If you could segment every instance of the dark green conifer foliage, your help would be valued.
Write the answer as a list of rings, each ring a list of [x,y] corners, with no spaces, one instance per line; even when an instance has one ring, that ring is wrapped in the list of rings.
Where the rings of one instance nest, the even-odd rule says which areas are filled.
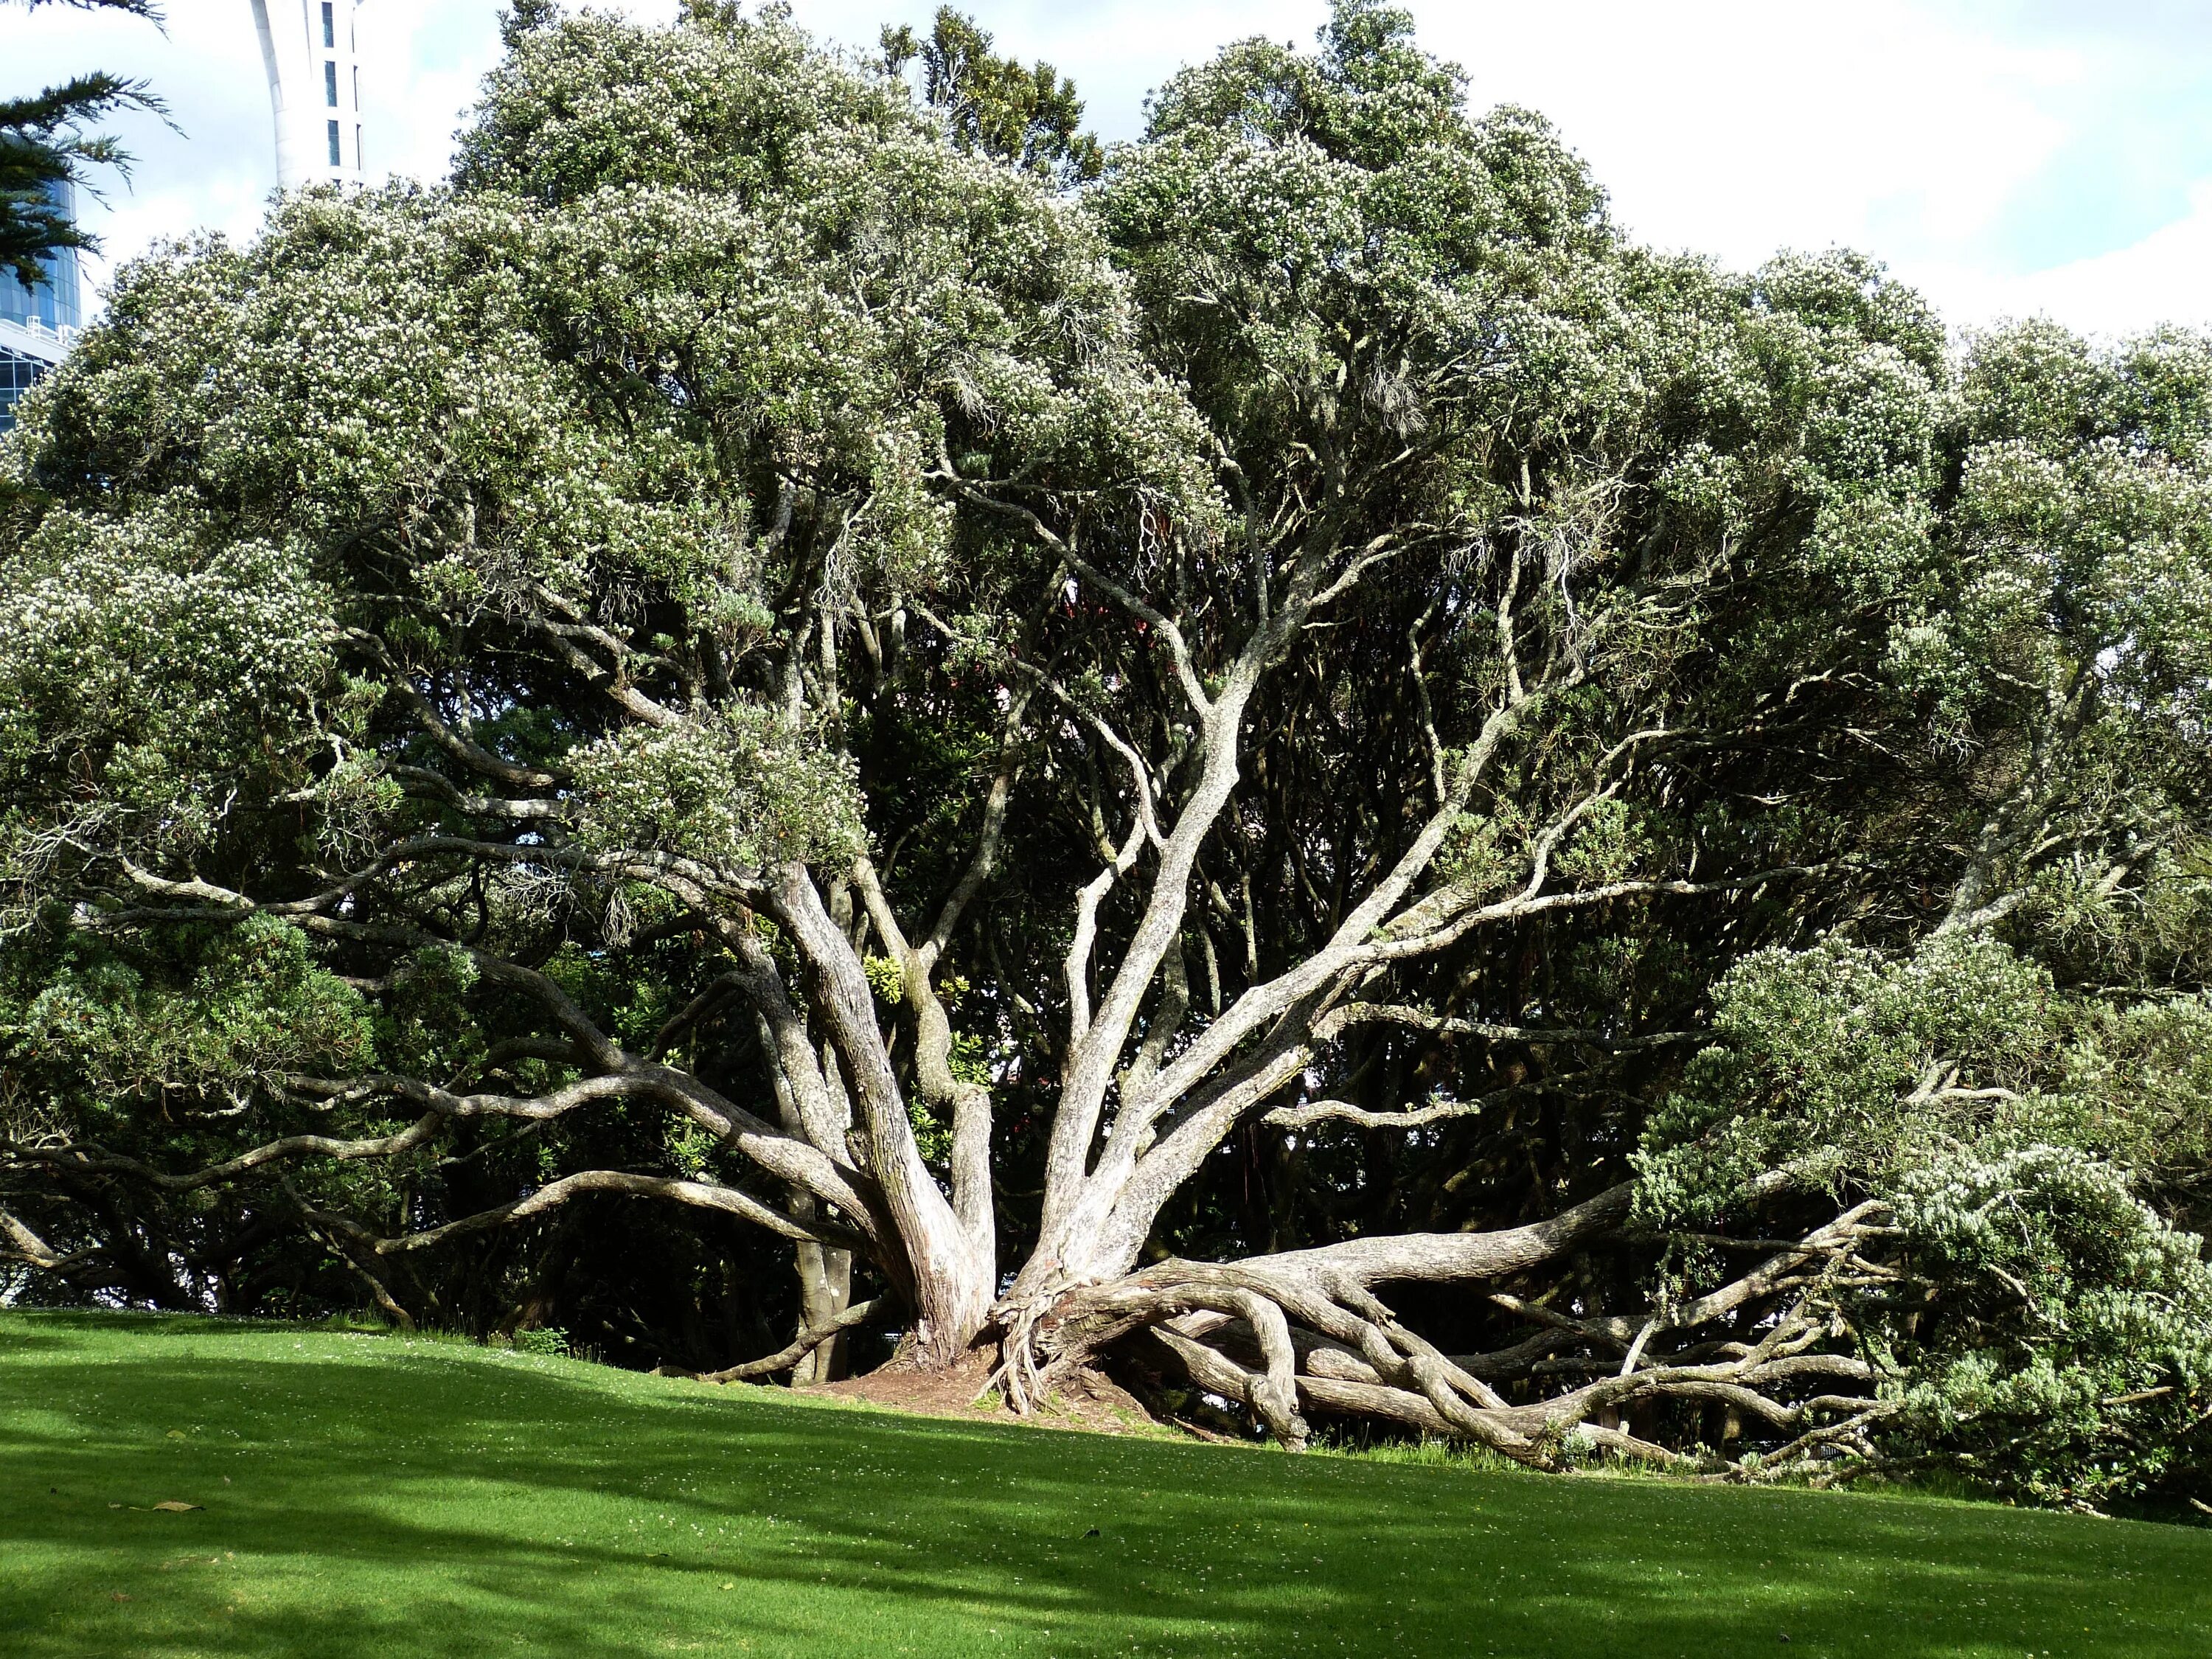
[[[125,108],[159,112],[162,106],[143,83],[95,70],[33,94],[0,99],[0,263],[28,287],[47,280],[40,260],[58,249],[96,247],[96,244],[53,199],[56,185],[89,185],[93,169],[112,168],[126,174],[131,157],[112,137],[88,134],[83,128]],[[82,9],[112,9],[157,21],[161,15],[155,0],[58,0]],[[19,0],[26,8],[56,3],[57,0]]]

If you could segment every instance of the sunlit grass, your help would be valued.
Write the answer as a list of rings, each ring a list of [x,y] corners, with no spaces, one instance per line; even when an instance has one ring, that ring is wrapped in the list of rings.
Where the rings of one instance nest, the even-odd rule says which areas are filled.
[[[357,1332],[135,1317],[0,1314],[0,1653],[19,1659],[106,1656],[854,1655],[1095,1655],[1689,1656],[2123,1655],[2202,1659],[2212,1648],[2212,1533],[1925,1500],[1490,1474],[1425,1453],[1401,1462],[1278,1453],[907,1418],[761,1389],[714,1390],[562,1360]],[[164,1499],[205,1506],[181,1515],[151,1509]]]

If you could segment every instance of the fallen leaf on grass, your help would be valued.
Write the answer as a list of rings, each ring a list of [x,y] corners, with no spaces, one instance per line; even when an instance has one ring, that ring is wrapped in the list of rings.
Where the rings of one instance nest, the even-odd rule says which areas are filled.
[[[111,1593],[110,1597],[111,1601],[118,1603],[127,1602],[132,1600],[131,1596],[125,1593],[118,1591]]]
[[[174,1500],[164,1500],[151,1506],[152,1512],[184,1513],[203,1510],[204,1506]]]

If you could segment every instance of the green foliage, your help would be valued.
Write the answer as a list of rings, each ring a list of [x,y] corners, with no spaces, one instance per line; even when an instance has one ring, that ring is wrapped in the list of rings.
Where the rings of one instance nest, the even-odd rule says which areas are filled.
[[[1635,810],[1615,799],[1599,801],[1578,823],[1556,857],[1559,873],[1575,878],[1580,884],[1600,885],[1621,880],[1632,874],[1651,849],[1651,836],[1637,823]]]
[[[2197,1431],[2212,1407],[2212,1274],[2198,1238],[2179,1231],[2132,1194],[2125,1171],[2074,1148],[2033,1144],[1993,1155],[1959,1150],[1908,1171],[1898,1188],[1898,1219],[1920,1271],[1942,1287],[1943,1312],[1906,1349],[1902,1320],[1876,1329],[1875,1340],[1911,1355],[1894,1385],[1906,1412],[1896,1440],[1901,1451],[1943,1457],[1996,1488],[2037,1500],[2103,1505],[2151,1492],[2199,1489],[2212,1462]]]
[[[862,966],[871,988],[877,999],[889,1008],[896,1008],[904,1003],[906,994],[904,974],[900,963],[894,958],[884,956],[870,956],[863,959]]]
[[[1770,1169],[1881,1201],[1893,1212],[1904,1266],[1894,1289],[1844,1299],[1852,1329],[1905,1411],[1888,1437],[1893,1455],[1944,1461],[1997,1489],[2042,1501],[2100,1505],[2202,1484],[2205,1467],[2193,1433],[2212,1402],[2212,1273],[2201,1243],[2137,1196],[2136,1171],[2191,1162],[2209,1121],[2193,1075],[2205,1055],[2200,1004],[2080,1011],[2055,995],[2049,976],[1998,942],[1948,934],[1899,960],[1838,945],[1748,957],[1719,986],[1715,1043],[1691,1063],[1681,1090],[1646,1129],[1638,1202],[1650,1225],[1706,1225],[1740,1206],[1747,1183]]]
[[[1091,182],[1103,170],[1103,151],[1096,138],[1080,130],[1084,107],[1072,82],[1042,61],[1025,68],[1016,60],[992,53],[992,37],[971,18],[948,7],[939,7],[928,35],[920,37],[909,26],[885,27],[880,40],[883,64],[890,75],[903,77],[912,66],[919,70],[921,99],[945,119],[954,143],[963,151],[979,151],[1066,185]]]
[[[56,776],[74,774],[85,781],[70,804],[78,822],[155,856],[189,855],[210,839],[242,787],[270,793],[307,781],[325,750],[317,701],[331,680],[337,628],[329,591],[312,578],[301,555],[253,540],[215,545],[204,515],[166,497],[133,520],[53,514],[22,547],[0,582],[0,787],[20,801]],[[35,830],[18,820],[0,846],[0,870],[40,857]]]
[[[1525,843],[1529,828],[1525,817],[1510,798],[1487,815],[1464,814],[1460,817],[1439,856],[1438,872],[1444,878],[1473,893],[1488,894],[1499,890],[1516,878],[1526,878],[1528,862]]]
[[[1698,1053],[1677,1091],[1645,1130],[1641,1203],[1668,1221],[1707,1220],[1729,1206],[1741,1182],[1768,1169],[1792,1165],[1808,1182],[1877,1188],[1982,1122],[2007,1123],[2026,1108],[2013,1091],[2033,1086],[2055,1048],[2048,977],[2000,942],[1954,934],[1899,959],[1833,939],[1808,951],[1767,951],[1747,957],[1715,987],[1714,1045]]]
[[[371,1012],[362,994],[316,963],[304,934],[289,923],[257,916],[233,927],[182,930],[158,952],[112,951],[88,944],[71,951],[27,1002],[13,1007],[0,1000],[0,1045],[11,1060],[54,1079],[54,1087],[88,1092],[112,1112],[128,1100],[169,1094],[248,1098],[298,1072],[340,1076],[375,1067]]]
[[[574,755],[572,763],[579,802],[577,825],[580,844],[596,850],[650,849],[715,865],[761,866],[795,860],[836,865],[865,848],[860,805],[848,761],[787,733],[775,716],[764,710],[734,705],[708,718],[669,727],[624,731]]]
[[[379,1046],[393,1068],[410,1075],[441,1077],[466,1075],[488,1046],[470,1000],[482,977],[476,961],[465,952],[447,945],[427,945],[415,951],[397,971],[381,1002]]]

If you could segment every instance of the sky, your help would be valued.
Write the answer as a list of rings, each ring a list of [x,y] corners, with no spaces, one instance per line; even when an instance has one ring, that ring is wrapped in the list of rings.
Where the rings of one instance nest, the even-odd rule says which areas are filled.
[[[2118,336],[2165,321],[2212,327],[2212,4],[2197,0],[1405,0],[1427,49],[1465,68],[1474,104],[1518,103],[1549,116],[1609,191],[1616,216],[1644,240],[1750,268],[1782,248],[1860,247],[1928,294],[1957,328],[2042,313],[2090,334]],[[270,118],[247,0],[167,0],[167,27],[50,4],[29,11],[0,0],[0,93],[27,91],[94,66],[145,77],[168,102],[175,131],[142,117],[112,124],[138,160],[132,177],[82,214],[106,248],[92,276],[162,239],[205,227],[250,237],[275,182]],[[1008,52],[1050,60],[1076,77],[1095,130],[1110,142],[1139,135],[1146,94],[1179,67],[1254,33],[1307,43],[1327,10],[1321,0],[973,0],[966,6]],[[366,0],[360,17],[371,170],[438,178],[483,75],[498,58],[498,0]],[[826,40],[866,47],[884,22],[926,22],[935,0],[793,0],[797,21]],[[605,7],[662,21],[676,0],[629,0]]]

